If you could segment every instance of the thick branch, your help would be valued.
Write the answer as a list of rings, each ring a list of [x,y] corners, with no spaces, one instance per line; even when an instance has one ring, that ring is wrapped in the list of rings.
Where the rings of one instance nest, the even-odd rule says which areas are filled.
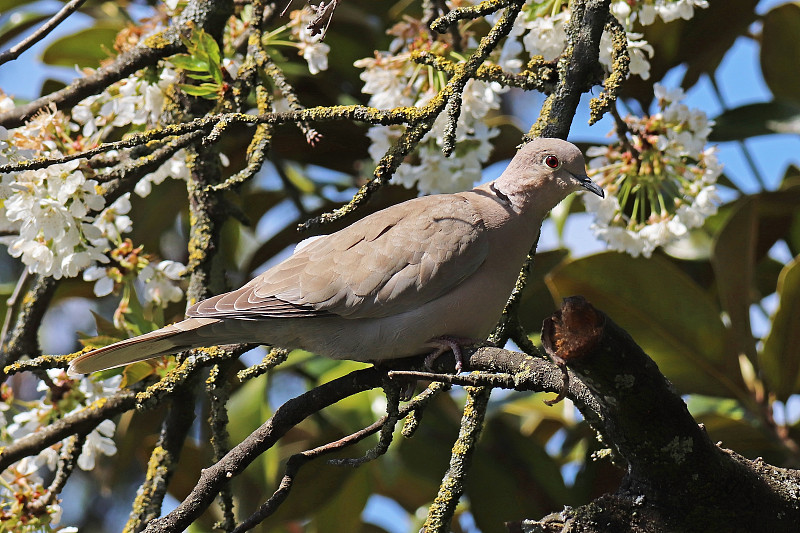
[[[80,411],[59,420],[6,446],[0,450],[0,471],[4,470],[17,461],[25,457],[38,454],[41,450],[62,440],[74,434],[85,435],[89,433],[104,420],[112,418],[116,415],[134,408],[136,401],[136,392],[127,389],[120,391],[111,397],[100,400]]]
[[[605,497],[604,502],[567,512],[576,531],[789,531],[800,522],[800,502],[786,490],[797,481],[797,473],[750,462],[713,444],[702,427],[694,421],[682,399],[652,361],[626,332],[581,297],[573,297],[565,300],[560,311],[544,322],[542,338],[547,351],[564,360],[594,394],[604,414],[604,437],[615,444],[618,452],[630,465],[625,481],[617,494]],[[606,524],[610,515],[614,515],[614,523],[627,525],[622,529],[597,529],[601,514]]]
[[[598,61],[600,39],[608,17],[610,0],[585,0],[571,2],[572,12],[567,28],[568,43],[565,51],[558,63],[559,80],[555,91],[546,100],[540,117],[529,133],[528,137],[553,137],[566,139],[582,93],[589,90],[602,79],[602,69]]]

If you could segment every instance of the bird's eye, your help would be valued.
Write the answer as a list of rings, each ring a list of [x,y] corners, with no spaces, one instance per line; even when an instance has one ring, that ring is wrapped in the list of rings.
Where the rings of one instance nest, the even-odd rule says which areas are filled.
[[[555,169],[559,168],[561,164],[560,160],[556,156],[552,155],[549,155],[545,157],[544,162],[547,166],[553,169]]]

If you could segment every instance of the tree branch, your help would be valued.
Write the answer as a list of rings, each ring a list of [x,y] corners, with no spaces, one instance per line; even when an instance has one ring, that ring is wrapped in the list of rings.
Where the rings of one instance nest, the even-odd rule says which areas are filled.
[[[571,2],[572,14],[566,29],[568,38],[567,48],[558,62],[558,81],[555,91],[545,101],[539,119],[527,135],[528,138],[539,137],[553,137],[566,139],[581,96],[602,80],[602,68],[599,63],[599,44],[602,33],[608,19],[610,0],[583,0]]]
[[[231,0],[190,0],[177,22],[167,29],[145,39],[133,48],[121,54],[110,64],[99,68],[92,74],[86,77],[77,79],[68,86],[29,103],[0,114],[0,125],[10,129],[21,125],[42,109],[54,104],[60,109],[72,107],[86,97],[100,92],[115,82],[132,74],[143,67],[154,64],[160,59],[180,52],[183,46],[180,40],[180,33],[190,24],[203,29],[212,34],[216,34],[223,26],[231,11],[232,4]]]
[[[0,54],[0,65],[10,61],[15,60],[23,53],[35,44],[44,38],[64,20],[78,9],[87,0],[70,0],[51,18],[46,23],[41,26],[32,34],[21,42]]]
[[[188,497],[174,510],[164,517],[153,521],[144,529],[147,533],[184,531],[211,504],[224,482],[237,475],[259,455],[275,444],[286,432],[308,416],[351,395],[380,386],[384,372],[372,367],[354,372],[313,389],[287,402],[278,408],[272,417],[243,441],[229,452],[218,462],[202,471],[200,479]]]
[[[544,322],[542,338],[545,348],[565,361],[591,391],[604,413],[604,441],[615,443],[618,452],[629,464],[626,477],[618,491],[581,508],[564,510],[557,518],[553,514],[539,522],[526,522],[527,526],[545,527],[550,532],[560,520],[565,530],[599,531],[791,531],[800,521],[800,503],[790,490],[800,477],[797,472],[774,468],[759,461],[751,462],[729,451],[718,448],[691,416],[684,402],[658,368],[626,332],[581,297],[566,298],[560,311]]]

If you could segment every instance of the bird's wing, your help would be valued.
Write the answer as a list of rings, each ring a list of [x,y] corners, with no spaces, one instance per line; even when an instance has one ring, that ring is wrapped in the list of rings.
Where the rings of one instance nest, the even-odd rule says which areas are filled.
[[[190,316],[203,317],[253,319],[277,317],[306,317],[333,314],[350,318],[384,317],[413,309],[446,293],[476,271],[487,257],[489,245],[482,219],[466,199],[458,195],[438,195],[420,198],[377,212],[333,234],[314,239],[298,247],[293,255],[237,290],[199,302],[186,313]]]

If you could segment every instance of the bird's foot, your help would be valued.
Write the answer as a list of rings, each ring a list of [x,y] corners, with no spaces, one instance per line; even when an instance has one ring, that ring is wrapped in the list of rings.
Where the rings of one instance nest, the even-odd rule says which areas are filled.
[[[427,345],[435,349],[425,358],[425,367],[431,370],[433,364],[437,358],[448,351],[452,351],[455,358],[455,366],[456,374],[461,372],[463,365],[463,361],[462,346],[483,345],[488,343],[484,340],[470,338],[447,336],[442,336],[429,339]]]

